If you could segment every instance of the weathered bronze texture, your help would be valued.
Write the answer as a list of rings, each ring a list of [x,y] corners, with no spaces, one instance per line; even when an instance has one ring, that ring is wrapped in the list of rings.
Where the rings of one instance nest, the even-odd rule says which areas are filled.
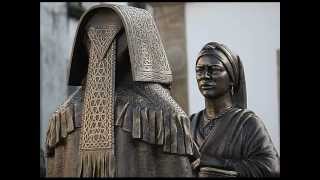
[[[127,6],[111,5],[99,5],[91,8],[82,16],[77,30],[71,58],[71,65],[69,73],[69,85],[80,85],[86,73],[88,62],[88,58],[85,53],[80,50],[85,49],[83,46],[82,39],[85,32],[83,27],[91,16],[100,9],[104,9],[107,7],[119,16],[125,29],[129,50],[133,79],[134,81],[153,82],[168,84],[172,83],[172,74],[158,30],[150,13],[145,10]]]
[[[45,160],[45,156],[43,151],[41,147],[40,150],[40,177],[45,177],[46,175],[46,169]]]
[[[193,137],[199,148],[200,156],[191,164],[199,177],[256,177],[279,176],[279,169],[280,159],[268,133],[261,119],[251,111],[247,109],[246,89],[244,71],[240,58],[229,50],[225,45],[215,42],[210,42],[203,47],[198,56],[196,63],[196,77],[199,89],[205,100],[205,109],[190,116]]]
[[[150,14],[144,10],[125,6],[111,5],[99,5],[90,9],[81,17],[76,36],[70,64],[69,85],[81,85],[81,87],[65,101],[53,115],[50,121],[47,135],[48,169],[48,176],[113,177],[189,177],[193,175],[189,160],[194,152],[194,147],[190,129],[190,120],[186,114],[171,96],[168,87],[172,80],[171,71],[156,27]]]

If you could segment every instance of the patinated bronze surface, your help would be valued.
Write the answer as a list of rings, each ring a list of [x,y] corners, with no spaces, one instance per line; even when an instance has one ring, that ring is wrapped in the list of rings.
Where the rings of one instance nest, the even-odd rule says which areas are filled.
[[[45,177],[46,175],[46,169],[45,160],[45,156],[43,151],[41,147],[40,150],[40,177]]]
[[[47,133],[48,171],[48,176],[113,177],[187,177],[193,176],[189,159],[193,154],[195,149],[190,130],[190,122],[187,116],[171,96],[168,88],[172,80],[172,74],[158,32],[151,15],[147,11],[127,6],[107,5],[99,5],[90,9],[82,16],[78,27],[71,59],[69,77],[69,85],[78,85],[82,86],[64,102],[52,116]]]
[[[196,62],[196,77],[199,89],[205,100],[205,109],[190,116],[193,137],[199,148],[200,156],[192,164],[194,169],[199,177],[261,177],[278,176],[280,160],[278,154],[262,121],[251,111],[247,109],[245,79],[243,67],[239,57],[233,53],[225,45],[215,42],[210,42],[205,45],[200,52]]]

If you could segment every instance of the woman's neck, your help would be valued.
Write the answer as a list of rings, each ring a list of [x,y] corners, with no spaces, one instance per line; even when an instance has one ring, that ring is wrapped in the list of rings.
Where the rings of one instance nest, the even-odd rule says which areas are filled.
[[[219,114],[224,112],[231,107],[232,107],[232,102],[231,97],[229,93],[226,93],[226,94],[217,98],[213,100],[214,99],[205,98],[205,110],[206,114],[209,119],[212,119],[218,116]]]

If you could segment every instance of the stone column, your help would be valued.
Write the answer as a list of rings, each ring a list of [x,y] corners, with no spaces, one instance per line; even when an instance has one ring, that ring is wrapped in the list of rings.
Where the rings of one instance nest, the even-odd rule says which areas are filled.
[[[184,3],[148,3],[146,9],[152,13],[160,33],[161,38],[170,64],[173,72],[172,95],[178,103],[184,110],[187,114],[189,110],[188,105],[187,66],[186,46],[185,23],[185,15],[184,11],[185,5]]]

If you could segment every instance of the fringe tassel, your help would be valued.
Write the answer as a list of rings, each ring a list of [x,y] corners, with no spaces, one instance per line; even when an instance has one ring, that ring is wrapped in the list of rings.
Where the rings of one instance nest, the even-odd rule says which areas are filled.
[[[133,138],[140,139],[142,138],[142,128],[140,115],[140,111],[139,107],[136,107],[133,112],[133,121],[132,136]]]
[[[166,112],[162,109],[157,109],[146,107],[133,106],[127,103],[117,106],[117,118],[115,125],[121,127],[124,131],[131,132],[133,138],[141,140],[151,144],[162,145],[163,147],[163,151],[169,153],[185,155],[186,154],[191,155],[193,154],[192,147],[192,138],[190,132],[190,123],[188,118],[184,115],[179,114],[175,113]]]
[[[61,138],[63,138],[63,139],[67,137],[67,120],[65,114],[66,116],[66,111],[62,111],[60,114],[61,128]]]
[[[160,111],[156,111],[156,144],[158,145],[162,145],[164,142],[164,127],[163,114],[162,110]]]
[[[74,113],[76,113],[75,110],[75,104],[73,104],[69,106],[70,107],[66,109],[65,114],[66,122],[67,126],[66,124],[67,133],[69,134],[74,131],[75,127],[75,122],[74,124],[76,114]]]
[[[80,164],[78,173],[79,177],[115,177],[115,158],[114,153],[110,150],[87,151],[82,150],[80,152]]]
[[[183,117],[178,115],[176,119],[174,120],[177,122],[175,122],[177,126],[177,153],[180,154],[184,154],[186,153],[185,148],[185,142],[184,138],[185,136],[182,124],[183,118]]]
[[[75,105],[72,101],[81,91],[81,87],[79,87],[62,105],[58,106],[57,110],[53,113],[49,119],[48,128],[46,134],[46,143],[47,151],[49,151],[55,147],[60,142],[64,139],[67,138],[68,134],[69,134],[74,131],[75,127],[74,121],[75,119]]]
[[[185,148],[186,154],[193,155],[193,153],[192,148],[193,150],[192,135],[190,133],[191,131],[190,122],[187,118],[183,118],[184,120],[180,122],[183,122],[183,128],[184,132],[185,144],[186,150]]]
[[[54,114],[55,122],[55,134],[56,132],[55,138],[56,142],[55,140],[55,144],[58,144],[60,140],[60,133],[61,129],[60,129],[61,127],[60,125],[61,121],[60,114],[59,112]]]
[[[74,106],[75,105],[71,104],[65,107],[59,107],[57,111],[52,114],[49,120],[48,129],[46,135],[46,143],[47,151],[49,151],[52,149],[54,149],[57,145],[59,143],[66,138],[67,138],[68,134],[69,134],[74,131]]]
[[[51,116],[49,120],[48,129],[46,135],[46,144],[47,148],[53,147],[54,145],[53,141],[55,141],[54,136],[53,138],[53,133],[52,131],[54,130],[53,126],[55,126],[55,118],[54,120]]]

